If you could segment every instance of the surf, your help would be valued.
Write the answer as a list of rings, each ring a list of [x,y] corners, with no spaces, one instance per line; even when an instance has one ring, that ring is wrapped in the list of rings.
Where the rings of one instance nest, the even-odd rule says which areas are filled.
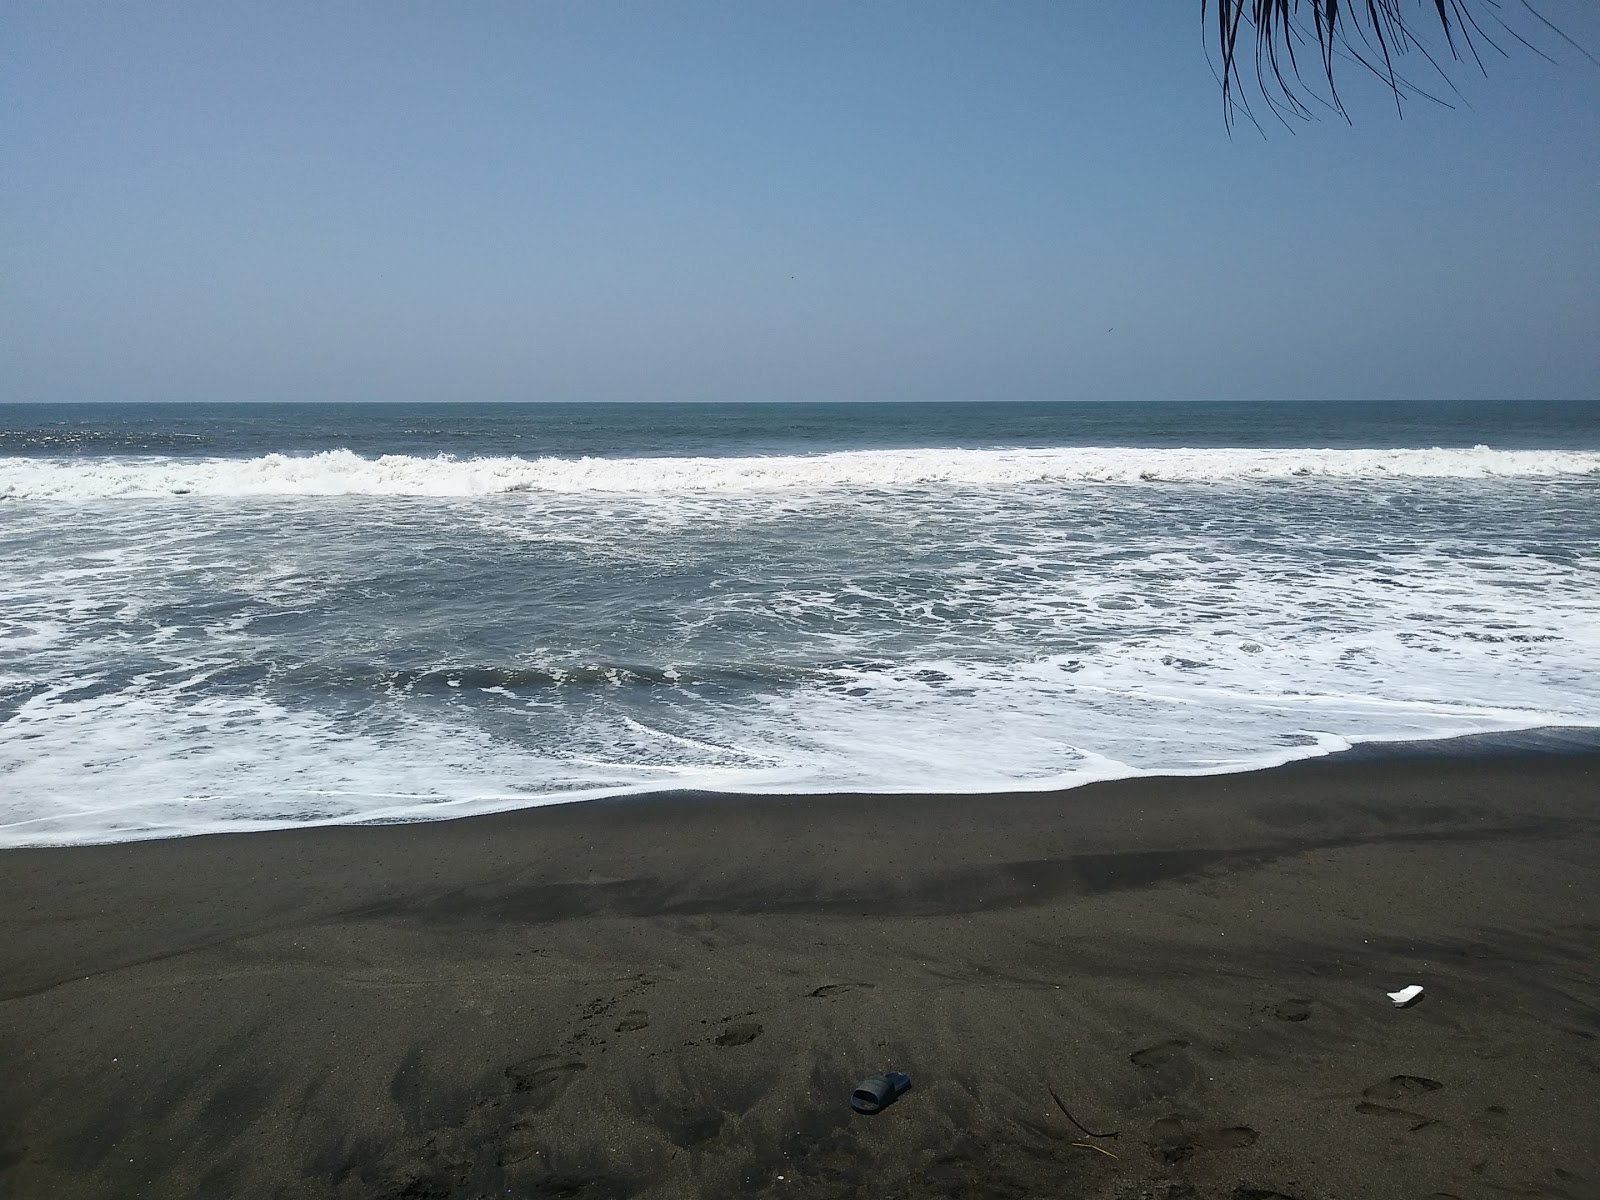
[[[1509,450],[1478,446],[1470,448],[1318,449],[1072,447],[1051,449],[958,449],[860,450],[804,455],[700,457],[430,457],[396,454],[366,457],[344,448],[303,455],[275,453],[249,458],[180,458],[167,456],[0,459],[0,499],[75,502],[127,498],[333,497],[342,496],[466,498],[530,492],[562,494],[702,494],[832,490],[903,491],[949,488],[1233,483],[1374,482],[1399,479],[1470,480],[1592,477],[1600,474],[1600,452],[1572,450]]]

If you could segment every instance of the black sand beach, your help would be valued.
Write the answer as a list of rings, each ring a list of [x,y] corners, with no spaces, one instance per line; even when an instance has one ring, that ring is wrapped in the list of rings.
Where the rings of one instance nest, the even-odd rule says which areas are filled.
[[[0,1193],[8,1197],[1062,1196],[1226,1199],[1600,1197],[1600,758],[1575,755],[1321,760],[1243,776],[1125,781],[1062,793],[985,797],[664,798],[565,806],[442,824],[309,830],[0,854],[6,932],[0,952]],[[858,1078],[903,1069],[915,1088],[877,1118],[852,1115],[846,1098]],[[1416,1006],[1397,1011],[1383,993],[1414,982],[1428,989]]]

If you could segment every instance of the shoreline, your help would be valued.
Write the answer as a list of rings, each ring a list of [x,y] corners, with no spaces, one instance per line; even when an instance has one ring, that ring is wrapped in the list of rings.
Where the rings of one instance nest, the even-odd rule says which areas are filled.
[[[869,1188],[910,1196],[1391,1197],[1597,1194],[1600,1175],[1600,754],[1589,746],[1531,752],[1501,744],[1464,753],[1358,750],[1240,774],[1127,778],[1053,792],[945,796],[628,796],[442,821],[264,831],[0,852],[0,899],[12,920],[0,957],[6,1020],[0,1050],[0,1192],[22,1196],[856,1195]],[[914,1090],[878,1118],[855,1117],[844,1102],[857,1079],[889,1068],[908,1071]],[[1395,1011],[1382,994],[1413,981],[1428,989],[1420,1005]]]
[[[1344,749],[1265,763],[1222,768],[1166,772],[1155,771],[1093,779],[1065,786],[1022,786],[936,793],[924,790],[761,792],[683,788],[635,790],[482,809],[464,813],[394,818],[293,822],[179,832],[145,833],[114,840],[0,844],[0,856],[13,851],[55,850],[201,838],[251,836],[308,830],[445,824],[505,816],[512,813],[573,806],[629,804],[684,804],[707,798],[760,804],[841,798],[864,803],[892,800],[915,803],[919,796],[959,796],[980,802],[989,797],[1044,796],[1067,798],[1086,788],[1129,783],[1241,776],[1278,771],[1309,763],[1383,762],[1416,759],[1471,759],[1513,756],[1600,756],[1600,725],[1545,725],[1432,738],[1368,739],[1352,743]]]

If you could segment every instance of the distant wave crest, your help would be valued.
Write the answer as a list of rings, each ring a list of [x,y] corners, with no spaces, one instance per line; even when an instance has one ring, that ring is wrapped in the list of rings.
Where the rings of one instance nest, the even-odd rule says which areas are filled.
[[[250,459],[149,457],[0,459],[0,499],[79,501],[124,497],[416,496],[421,497],[471,497],[523,491],[557,493],[725,493],[827,489],[902,491],[945,487],[1334,480],[1527,478],[1600,475],[1600,453],[1590,451],[1498,450],[1481,446],[1468,449],[1214,449],[1085,447],[1050,449],[920,449],[855,451],[798,456],[617,458],[423,457],[399,455],[365,458],[345,449],[298,457],[276,453]]]

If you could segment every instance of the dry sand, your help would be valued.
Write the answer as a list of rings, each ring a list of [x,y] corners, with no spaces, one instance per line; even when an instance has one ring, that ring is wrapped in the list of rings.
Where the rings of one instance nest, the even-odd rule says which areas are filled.
[[[8,1197],[998,1196],[1338,1200],[1600,1196],[1600,759],[1580,756],[1323,760],[1245,776],[1127,781],[1054,794],[971,797],[663,798],[575,805],[439,824],[219,836],[115,846],[1,852],[0,1193]],[[915,1088],[879,1117],[852,1115],[846,1100],[856,1080],[888,1068],[910,1073]],[[1427,989],[1421,1004],[1396,1011],[1383,993],[1414,981]]]

